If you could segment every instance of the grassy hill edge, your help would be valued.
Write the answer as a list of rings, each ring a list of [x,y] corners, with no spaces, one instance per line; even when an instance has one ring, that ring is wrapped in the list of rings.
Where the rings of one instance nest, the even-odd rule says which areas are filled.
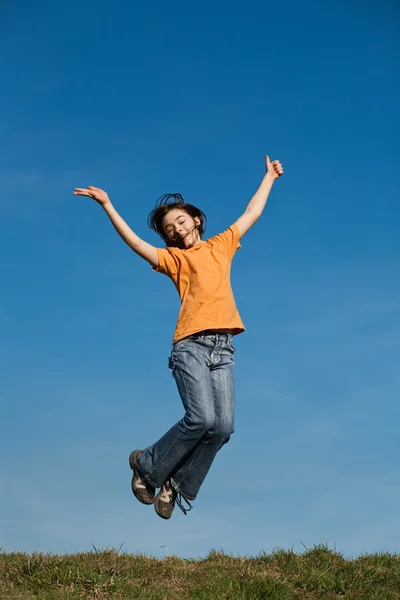
[[[290,550],[278,550],[270,554],[261,554],[255,557],[237,557],[213,551],[204,559],[182,559],[172,556],[161,559],[119,552],[115,549],[75,554],[55,555],[39,553],[0,552],[0,599],[5,600],[46,600],[105,599],[174,600],[259,600],[264,598],[274,600],[400,600],[400,555],[385,553],[362,555],[356,558],[347,559],[340,553],[323,546],[318,546],[298,555]]]

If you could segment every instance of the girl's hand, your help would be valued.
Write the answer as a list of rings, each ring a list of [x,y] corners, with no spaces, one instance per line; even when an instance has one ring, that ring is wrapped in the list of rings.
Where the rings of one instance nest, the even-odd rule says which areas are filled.
[[[104,207],[107,203],[111,203],[107,193],[103,190],[92,186],[88,186],[88,188],[75,188],[73,195],[86,196],[92,198],[102,206]]]
[[[272,177],[273,181],[274,181],[280,177],[283,173],[283,169],[281,163],[277,160],[273,160],[275,161],[271,162],[268,155],[264,158],[266,158],[266,170],[268,175]]]

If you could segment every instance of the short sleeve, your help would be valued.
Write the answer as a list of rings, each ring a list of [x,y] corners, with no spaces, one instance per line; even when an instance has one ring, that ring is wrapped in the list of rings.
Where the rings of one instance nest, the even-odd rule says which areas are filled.
[[[176,277],[180,267],[179,252],[175,252],[179,249],[173,248],[156,248],[158,257],[159,263],[158,267],[153,267],[153,271],[159,272],[173,278]]]
[[[237,249],[241,248],[240,239],[240,235],[239,230],[236,224],[234,224],[225,231],[213,237],[208,240],[211,244],[215,245],[223,249],[229,257],[231,259],[232,259]]]

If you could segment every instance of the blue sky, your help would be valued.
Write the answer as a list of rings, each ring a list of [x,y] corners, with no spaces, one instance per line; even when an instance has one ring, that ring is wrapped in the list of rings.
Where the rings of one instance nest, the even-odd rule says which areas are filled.
[[[286,2],[282,4],[206,2],[141,3],[74,0],[66,4],[22,2],[1,6],[0,43],[6,84],[1,92],[1,281],[0,545],[7,550],[73,552],[113,546],[153,555],[205,556],[212,547],[234,554],[253,554],[279,547],[297,550],[324,542],[350,556],[383,550],[398,551],[400,535],[399,499],[400,336],[398,123],[398,9],[393,2]],[[177,191],[208,214],[208,237],[223,230],[239,217],[262,178],[265,153],[282,162],[286,174],[275,185],[263,217],[245,237],[234,260],[232,278],[237,304],[248,331],[236,339],[237,431],[218,456],[189,516],[177,512],[168,523],[158,518],[151,507],[140,506],[131,495],[128,456],[131,450],[151,444],[183,414],[167,361],[179,303],[173,284],[130,251],[114,232],[101,208],[88,199],[72,197],[74,186],[96,185],[107,190],[115,205],[137,234],[158,246],[161,242],[145,223],[158,195]]]

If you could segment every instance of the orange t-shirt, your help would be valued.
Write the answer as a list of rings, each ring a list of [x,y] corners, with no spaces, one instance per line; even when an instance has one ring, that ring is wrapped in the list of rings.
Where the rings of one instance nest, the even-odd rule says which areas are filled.
[[[232,329],[235,336],[245,330],[236,306],[231,286],[230,277],[231,262],[236,251],[240,247],[239,230],[235,224],[222,233],[200,243],[192,248],[180,249],[175,247],[157,248],[159,266],[152,269],[170,277],[174,283],[181,299],[181,306],[173,339],[173,343],[200,331],[212,329]]]

